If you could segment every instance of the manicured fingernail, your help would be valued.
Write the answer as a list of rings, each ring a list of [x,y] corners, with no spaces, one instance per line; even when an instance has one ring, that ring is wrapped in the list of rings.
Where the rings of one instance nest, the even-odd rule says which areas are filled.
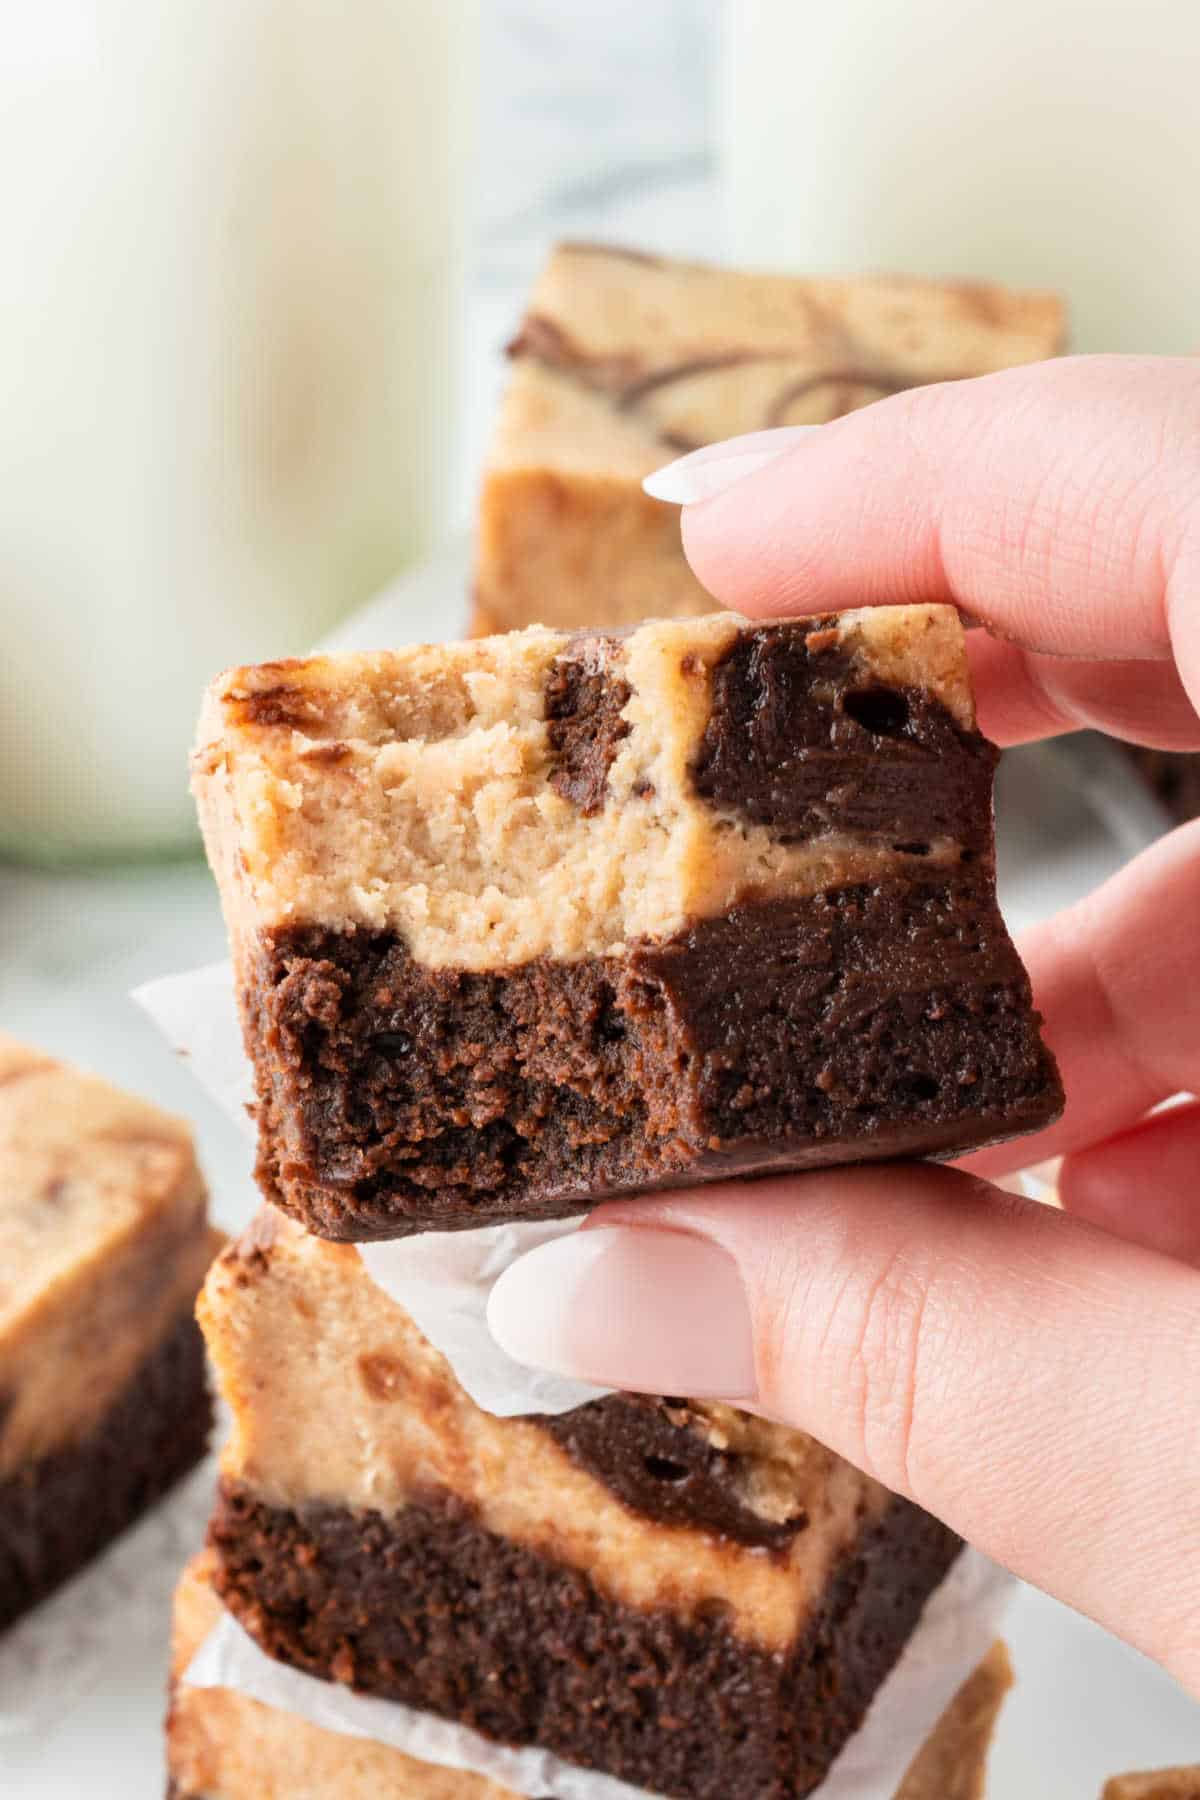
[[[705,1239],[678,1232],[632,1227],[600,1227],[580,1231],[537,1248],[507,1268],[493,1287],[488,1306],[488,1324],[499,1345],[520,1363],[622,1389],[699,1398],[753,1399],[756,1383],[750,1314],[738,1267],[725,1251]]]
[[[685,505],[711,498],[736,482],[760,470],[821,428],[817,426],[791,426],[758,431],[705,446],[666,465],[645,478],[642,485],[648,496],[675,504]]]

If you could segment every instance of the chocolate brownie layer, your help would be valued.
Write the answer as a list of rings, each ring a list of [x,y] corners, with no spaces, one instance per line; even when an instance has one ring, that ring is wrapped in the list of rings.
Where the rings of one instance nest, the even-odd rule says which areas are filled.
[[[167,1727],[167,1758],[173,1778],[167,1800],[261,1800],[264,1792],[286,1797],[303,1791],[308,1800],[516,1800],[508,1787],[470,1771],[428,1765],[385,1743],[346,1737],[227,1689],[194,1687],[183,1678],[194,1654],[223,1613],[212,1591],[212,1557],[195,1557],[182,1576],[176,1593],[172,1654],[172,1692]],[[997,1643],[959,1690],[896,1789],[895,1800],[982,1800],[986,1759],[995,1719],[1013,1677],[1003,1645]]]
[[[556,963],[544,959],[496,974],[424,968],[393,935],[298,929],[273,935],[247,996],[255,1061],[271,1075],[257,1174],[264,1193],[326,1236],[361,1240],[429,1229],[464,1229],[502,1219],[567,1217],[606,1195],[747,1172],[912,1154],[946,1155],[1045,1121],[1058,1109],[1058,1083],[1032,1011],[1027,980],[984,882],[969,873],[954,881],[918,878],[735,909],[663,943],[631,945],[625,957]]]
[[[233,939],[245,1031],[258,1082],[259,1178],[266,1195],[326,1236],[356,1239],[579,1213],[603,1196],[741,1173],[909,1154],[947,1155],[1050,1121],[1062,1100],[1021,967],[995,907],[990,790],[995,752],[976,731],[959,621],[950,610],[917,606],[754,626],[730,616],[585,638],[538,632],[469,645],[234,672],[210,696],[196,769],[202,816]]]
[[[211,1406],[206,1386],[203,1340],[189,1308],[141,1365],[120,1394],[82,1440],[62,1447],[0,1479],[0,1629],[51,1593],[125,1529],[204,1455],[211,1422]]]
[[[873,1693],[899,1654],[928,1596],[959,1551],[953,1533],[899,1499],[839,1564],[799,1640],[785,1657],[749,1646],[717,1612],[636,1611],[608,1601],[579,1573],[489,1533],[451,1497],[432,1495],[395,1518],[313,1505],[298,1511],[268,1506],[245,1486],[225,1482],[210,1534],[218,1556],[216,1591],[270,1655],[304,1670],[456,1719],[502,1742],[539,1744],[563,1756],[677,1800],[782,1800],[811,1792],[863,1717]]]

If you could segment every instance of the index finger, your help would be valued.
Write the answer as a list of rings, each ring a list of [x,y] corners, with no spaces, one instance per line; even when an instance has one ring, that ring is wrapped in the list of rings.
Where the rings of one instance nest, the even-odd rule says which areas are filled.
[[[1080,356],[901,394],[807,434],[784,454],[683,513],[684,547],[700,579],[721,602],[758,617],[930,599],[952,602],[1000,637],[1037,656],[1176,664],[1182,684],[1176,701],[1193,710],[1200,701],[1200,362],[1184,359]]]

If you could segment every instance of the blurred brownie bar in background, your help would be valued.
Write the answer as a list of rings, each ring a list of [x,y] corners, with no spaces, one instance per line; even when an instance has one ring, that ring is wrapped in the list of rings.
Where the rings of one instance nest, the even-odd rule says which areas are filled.
[[[1200,1764],[1118,1776],[1109,1780],[1103,1791],[1102,1800],[1200,1800]]]
[[[626,636],[530,630],[495,639],[235,669],[209,690],[194,775],[208,852],[222,892],[258,1097],[259,1179],[265,1195],[329,1238],[359,1239],[582,1213],[604,1196],[745,1173],[904,1155],[948,1155],[1049,1123],[1062,1105],[1058,1078],[995,900],[991,788],[995,751],[977,732],[959,619],[950,607],[894,607],[756,626],[731,614],[644,625]]]
[[[306,1800],[518,1800],[513,1790],[483,1776],[455,1768],[431,1765],[382,1742],[345,1736],[231,1690],[188,1685],[185,1672],[198,1648],[222,1616],[212,1585],[214,1558],[210,1551],[192,1560],[181,1579],[176,1593],[172,1655],[172,1685],[167,1727],[169,1800],[263,1800],[263,1796],[305,1795]],[[986,1761],[995,1723],[1013,1676],[1003,1644],[997,1643],[955,1696],[895,1792],[894,1800],[982,1800],[986,1783]]]
[[[677,510],[650,499],[640,490],[643,478],[674,455],[720,439],[766,426],[821,423],[904,388],[981,374],[1053,355],[1063,347],[1066,316],[1057,297],[994,286],[882,276],[830,280],[746,273],[588,244],[567,244],[555,250],[532,292],[524,321],[510,348],[514,368],[486,462],[478,518],[473,631],[477,636],[538,623],[562,627],[609,626],[649,617],[701,614],[713,604],[683,561]]]
[[[6,1626],[80,1568],[202,1457],[211,1420],[201,1336],[193,1315],[197,1291],[221,1239],[207,1225],[205,1192],[189,1133],[181,1121],[0,1034],[0,1627]]]
[[[234,1413],[210,1535],[216,1592],[268,1655],[313,1675],[453,1719],[503,1743],[537,1746],[655,1793],[692,1800],[777,1800],[810,1792],[854,1731],[960,1548],[951,1531],[800,1433],[718,1403],[613,1395],[562,1415],[499,1419],[476,1406],[405,1312],[372,1280],[352,1247],[325,1243],[270,1210],[213,1266],[198,1308],[221,1391]]]

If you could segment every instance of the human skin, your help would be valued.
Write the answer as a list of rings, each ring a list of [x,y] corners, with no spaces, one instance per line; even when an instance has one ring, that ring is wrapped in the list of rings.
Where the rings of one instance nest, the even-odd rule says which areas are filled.
[[[1200,1693],[1200,1103],[1149,1116],[1169,1096],[1200,1091],[1200,821],[1167,836],[1094,894],[1025,937],[1021,947],[1068,1092],[1064,1117],[1042,1135],[975,1155],[955,1170],[912,1164],[824,1172],[616,1203],[595,1211],[582,1233],[525,1256],[496,1284],[489,1316],[498,1340],[522,1360],[635,1390],[719,1394],[803,1429],[947,1521],[978,1547],[1126,1638]],[[654,492],[683,502],[684,546],[697,573],[721,603],[763,618],[892,601],[950,601],[987,630],[968,634],[983,731],[1004,745],[1091,725],[1155,747],[1200,751],[1200,362],[1183,359],[1079,357],[902,394],[809,433],[768,433],[698,453],[652,478]],[[994,1179],[1046,1156],[1062,1154],[1061,1213],[1001,1191]]]

